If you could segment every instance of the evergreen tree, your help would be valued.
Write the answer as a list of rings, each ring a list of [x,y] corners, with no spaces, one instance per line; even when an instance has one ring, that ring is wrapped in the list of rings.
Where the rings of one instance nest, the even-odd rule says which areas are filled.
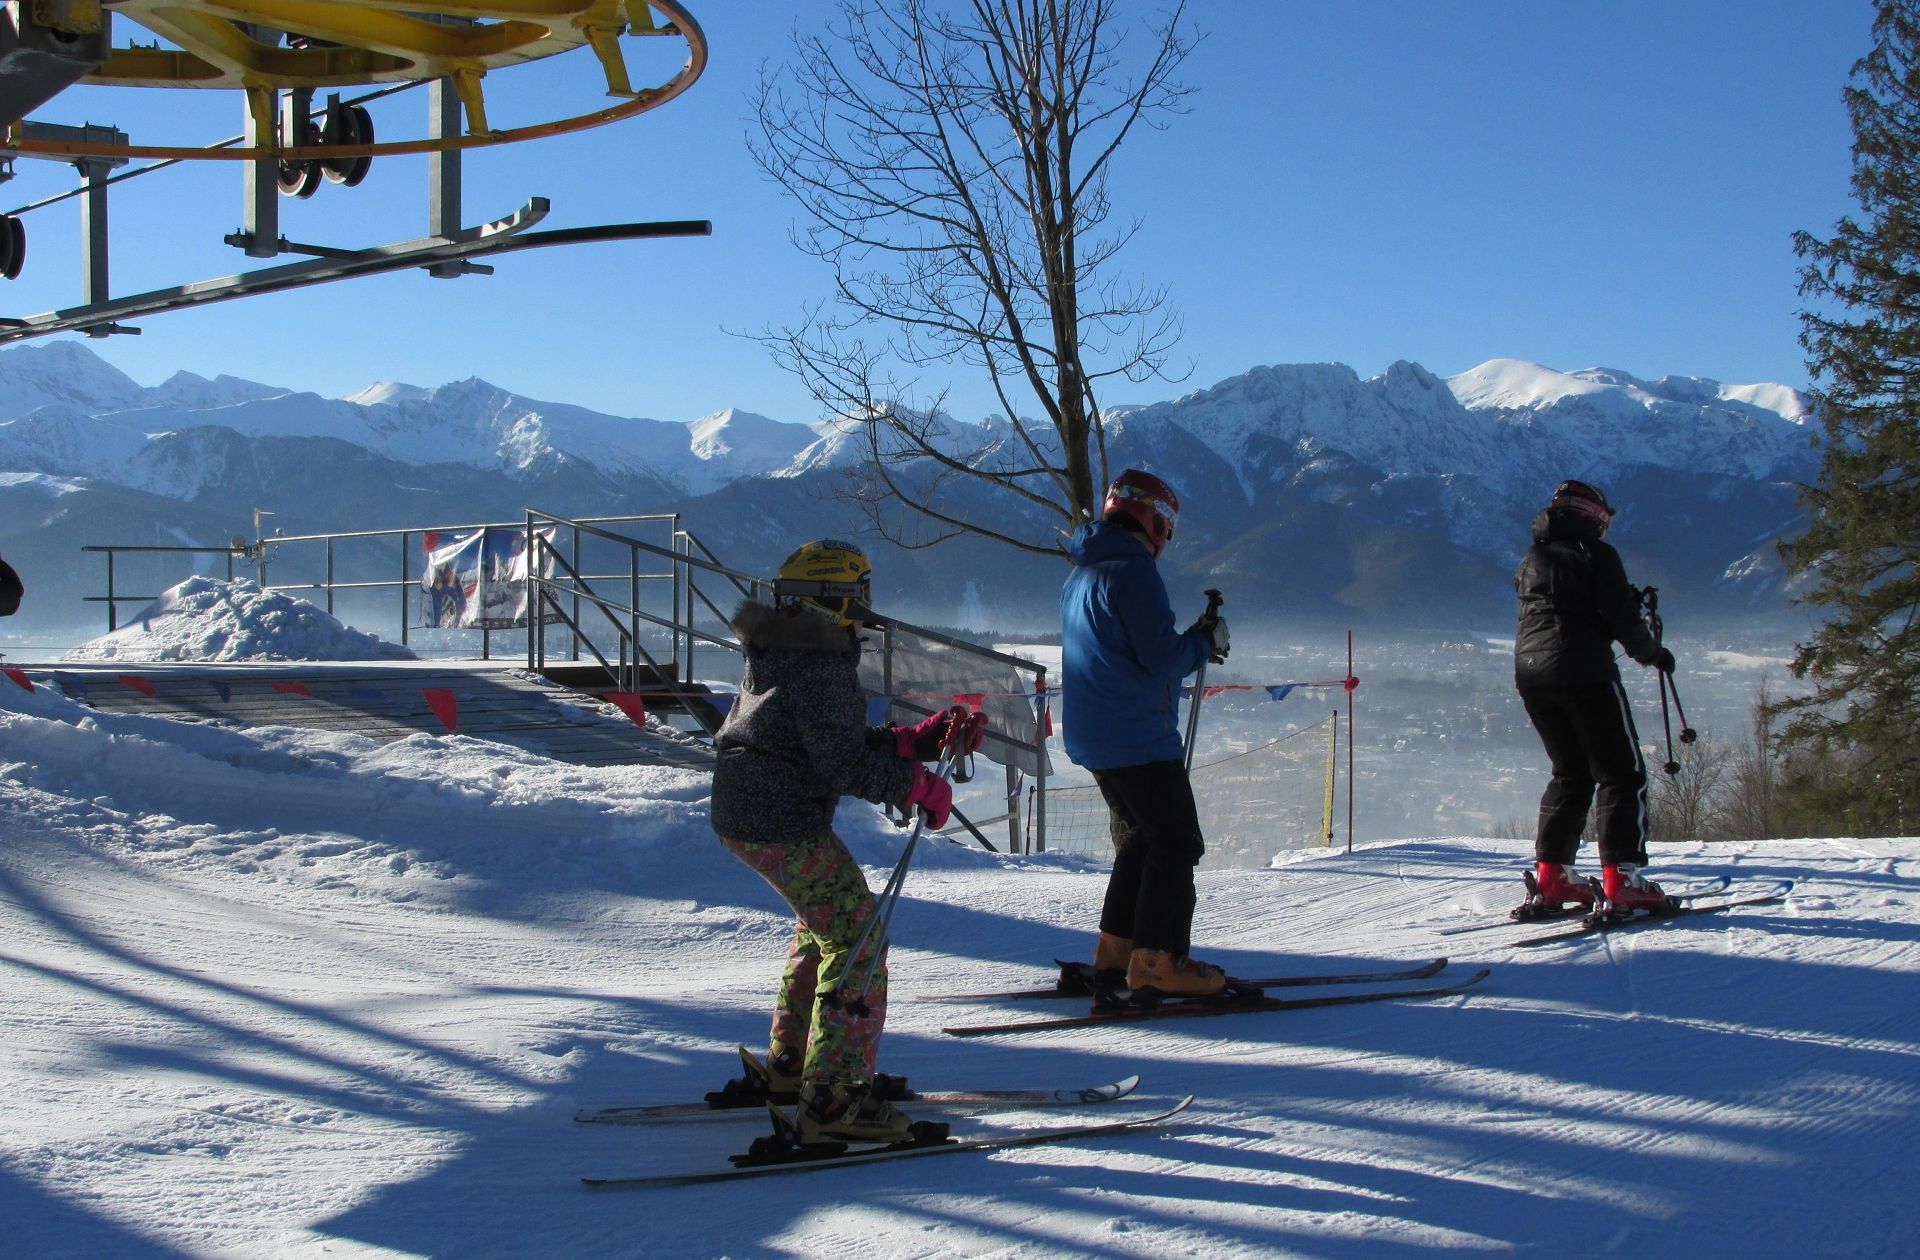
[[[1797,647],[1792,672],[1813,684],[1808,693],[1783,703],[1786,742],[1847,773],[1802,780],[1820,800],[1799,802],[1846,821],[1848,831],[1908,834],[1920,826],[1920,525],[1920,0],[1878,0],[1873,50],[1855,65],[1845,96],[1854,132],[1852,189],[1860,214],[1841,219],[1829,240],[1798,232],[1794,248],[1803,261],[1800,292],[1812,300],[1802,315],[1802,341],[1816,385],[1814,403],[1825,438],[1820,476],[1801,496],[1810,521],[1805,534],[1782,548],[1789,572],[1813,579],[1803,600],[1827,611],[1812,640]]]

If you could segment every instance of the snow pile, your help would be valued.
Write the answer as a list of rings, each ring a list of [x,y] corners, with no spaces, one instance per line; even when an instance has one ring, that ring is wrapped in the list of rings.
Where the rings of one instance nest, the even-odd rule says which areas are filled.
[[[68,650],[65,660],[122,660],[144,662],[319,661],[416,660],[412,650],[351,628],[310,603],[265,590],[250,580],[223,581],[197,575],[171,588],[124,627]]]

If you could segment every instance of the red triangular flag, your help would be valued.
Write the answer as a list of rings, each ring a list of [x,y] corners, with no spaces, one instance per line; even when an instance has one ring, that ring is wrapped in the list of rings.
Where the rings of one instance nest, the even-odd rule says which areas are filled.
[[[274,690],[286,693],[307,696],[312,696],[311,690],[307,685],[297,682],[283,682],[273,682],[271,685]]]
[[[452,690],[444,688],[424,688],[423,694],[430,708],[450,734],[457,731],[457,702]]]
[[[144,695],[151,697],[155,696],[156,692],[154,685],[146,678],[138,675],[123,674],[117,677],[120,683]]]
[[[7,677],[29,692],[35,691],[35,687],[29,676],[22,670],[12,667],[5,667],[4,672]]]
[[[645,727],[646,713],[643,697],[638,693],[623,692],[609,692],[604,694],[603,698],[617,707],[636,724]]]

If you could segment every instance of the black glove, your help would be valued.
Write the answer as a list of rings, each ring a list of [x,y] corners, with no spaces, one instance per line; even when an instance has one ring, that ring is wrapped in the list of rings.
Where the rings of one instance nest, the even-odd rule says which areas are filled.
[[[1663,646],[1659,646],[1655,655],[1647,664],[1663,673],[1671,675],[1676,667],[1676,661],[1671,651]]]
[[[1189,629],[1188,633],[1199,632],[1207,637],[1209,644],[1209,662],[1217,664],[1226,660],[1230,650],[1230,636],[1226,620],[1219,615],[1209,616],[1202,615]]]

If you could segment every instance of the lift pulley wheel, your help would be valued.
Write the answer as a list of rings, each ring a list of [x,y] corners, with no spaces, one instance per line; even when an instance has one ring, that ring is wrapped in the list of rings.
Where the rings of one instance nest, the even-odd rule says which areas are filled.
[[[26,254],[26,237],[24,225],[19,218],[11,216],[0,216],[0,276],[7,280],[16,280],[22,271]]]

